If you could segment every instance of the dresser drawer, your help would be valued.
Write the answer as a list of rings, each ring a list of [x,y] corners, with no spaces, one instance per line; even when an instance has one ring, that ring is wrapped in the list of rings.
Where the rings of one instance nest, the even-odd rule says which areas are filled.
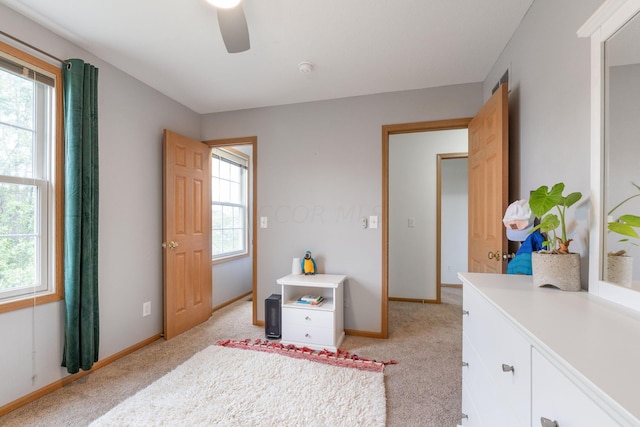
[[[291,307],[283,307],[282,314],[282,320],[283,324],[295,324],[308,327],[321,328],[333,328],[334,315],[333,312],[314,309],[310,309]]]
[[[467,395],[463,400],[462,412],[468,415],[468,419],[464,420],[463,425],[468,426],[503,427],[509,427],[528,426],[528,417],[523,421],[516,414],[515,409],[505,399],[494,379],[466,335],[463,335],[463,362],[467,363],[462,367],[463,393]]]
[[[532,427],[542,426],[541,417],[555,422],[562,427],[594,427],[622,425],[616,421],[582,391],[545,357],[534,348],[532,352],[532,368],[534,373],[532,383],[532,418],[531,423]]]
[[[464,318],[464,331],[469,341],[477,352],[479,359],[494,383],[496,384],[502,400],[511,407],[522,425],[528,424],[530,415],[531,383],[531,345],[519,331],[509,324],[504,316],[490,303],[471,288],[465,287],[464,296],[464,306],[468,313]]]

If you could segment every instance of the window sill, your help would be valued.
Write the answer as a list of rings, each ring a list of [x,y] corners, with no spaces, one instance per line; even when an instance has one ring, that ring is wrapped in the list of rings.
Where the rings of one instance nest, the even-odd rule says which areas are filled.
[[[63,296],[62,291],[54,293],[44,294],[36,297],[34,302],[34,298],[30,296],[15,300],[8,301],[0,304],[0,313],[4,313],[18,310],[39,305],[63,300]]]
[[[222,258],[214,259],[211,261],[211,265],[221,264],[243,258],[249,257],[249,253],[243,253],[245,254],[234,255]]]

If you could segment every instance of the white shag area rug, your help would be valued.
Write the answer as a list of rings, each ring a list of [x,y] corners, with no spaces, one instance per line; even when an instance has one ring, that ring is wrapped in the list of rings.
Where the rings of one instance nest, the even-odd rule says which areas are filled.
[[[384,426],[386,421],[386,399],[383,373],[330,365],[271,353],[217,346],[213,345],[198,353],[172,371],[121,403],[93,422],[91,426],[288,426]]]

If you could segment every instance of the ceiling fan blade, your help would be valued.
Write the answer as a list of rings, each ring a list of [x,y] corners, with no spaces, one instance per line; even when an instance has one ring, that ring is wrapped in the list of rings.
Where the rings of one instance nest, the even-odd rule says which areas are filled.
[[[218,21],[221,34],[227,50],[230,53],[236,53],[245,51],[250,48],[250,44],[248,28],[242,5],[242,3],[233,8],[227,9],[217,8]]]

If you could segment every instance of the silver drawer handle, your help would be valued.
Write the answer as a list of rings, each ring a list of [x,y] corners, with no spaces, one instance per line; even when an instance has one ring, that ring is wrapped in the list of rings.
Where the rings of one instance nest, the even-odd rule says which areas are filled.
[[[306,338],[310,338],[311,337],[310,334],[306,333],[305,336]]]
[[[540,421],[542,427],[559,427],[559,425],[557,421],[548,419],[544,417],[541,417]]]
[[[502,371],[505,372],[515,372],[514,367],[515,366],[504,364],[502,364]]]
[[[468,362],[464,362],[463,360],[462,365],[464,367],[468,367],[469,365],[469,363]]]
[[[464,419],[468,419],[469,417],[467,414],[463,413],[462,414],[461,418]]]
[[[462,314],[465,315],[469,315],[469,311],[467,310],[462,310]]]
[[[306,320],[308,321],[312,319],[308,316],[306,316],[305,319]]]

